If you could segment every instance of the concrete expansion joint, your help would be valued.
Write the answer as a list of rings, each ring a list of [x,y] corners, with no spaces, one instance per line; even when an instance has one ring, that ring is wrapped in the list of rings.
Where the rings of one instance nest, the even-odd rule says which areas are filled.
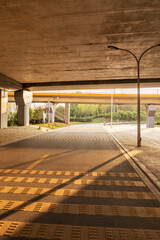
[[[141,160],[134,156],[134,154],[121,143],[106,127],[103,127],[105,131],[109,134],[115,143],[116,145],[125,156],[127,159],[131,164],[138,174],[146,184],[154,195],[155,195],[158,200],[160,201],[160,181],[154,173],[145,165],[141,162]]]

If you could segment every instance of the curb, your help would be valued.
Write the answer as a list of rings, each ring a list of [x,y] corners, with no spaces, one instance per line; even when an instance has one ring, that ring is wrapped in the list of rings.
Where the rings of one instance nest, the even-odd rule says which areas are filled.
[[[119,149],[124,155],[138,174],[149,188],[151,191],[156,197],[160,202],[160,180],[144,165],[138,158],[134,156],[134,154],[129,151],[114,135],[110,132],[109,131],[105,126],[104,129],[111,137],[116,145]]]

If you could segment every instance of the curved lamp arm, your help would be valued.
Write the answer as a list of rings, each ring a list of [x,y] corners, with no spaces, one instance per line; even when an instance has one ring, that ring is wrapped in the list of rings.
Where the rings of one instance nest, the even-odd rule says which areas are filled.
[[[109,49],[120,50],[130,53],[135,59],[138,63],[138,59],[135,54],[131,52],[131,51],[126,49],[120,48],[113,46],[108,46]]]
[[[160,46],[160,44],[155,44],[157,45],[152,46],[144,51],[140,56],[139,58],[135,57],[137,56],[129,50],[121,48],[115,47],[117,46],[111,46],[113,45],[108,46],[109,49],[120,50],[130,53],[135,59],[137,62],[141,62],[140,61],[142,57],[145,53],[153,48]]]
[[[153,48],[160,46],[160,44],[158,44],[153,46],[152,46],[144,51],[140,56],[139,59],[139,63],[142,57],[145,53]]]

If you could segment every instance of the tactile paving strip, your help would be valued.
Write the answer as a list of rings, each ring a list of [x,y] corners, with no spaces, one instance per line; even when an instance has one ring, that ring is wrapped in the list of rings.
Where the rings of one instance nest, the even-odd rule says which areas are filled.
[[[109,240],[115,239],[120,240],[160,240],[160,230],[138,229],[111,228],[103,227],[83,226],[65,225],[32,223],[24,222],[18,222],[4,221],[0,223],[1,229],[0,236],[13,237],[17,237],[21,238],[23,237],[39,239],[43,238],[44,239],[50,239],[73,240],[81,240],[79,239],[88,240],[100,240],[104,239]]]
[[[0,210],[24,211],[35,212],[51,212],[61,214],[66,214],[64,213],[73,214],[93,215],[114,216],[121,216],[138,217],[159,218],[160,218],[160,208],[150,207],[141,207],[123,206],[101,205],[78,204],[53,203],[39,202],[29,202],[17,201],[1,200],[0,203]]]
[[[17,182],[36,183],[40,183],[59,184],[66,183],[68,182],[72,184],[83,185],[94,185],[105,186],[109,185],[116,186],[132,186],[141,187],[146,185],[141,181],[135,181],[117,180],[101,180],[83,179],[73,180],[73,181],[70,179],[66,179],[48,178],[44,178],[20,177],[2,176],[0,176],[0,181],[7,182]]]
[[[51,195],[60,196],[85,197],[105,198],[132,199],[156,199],[154,195],[150,192],[137,192],[117,191],[106,191],[88,190],[68,189],[62,189],[54,190],[54,188],[40,188],[22,187],[2,186],[0,188],[0,193],[7,193],[22,194],[41,195]]]
[[[88,172],[70,171],[55,171],[49,170],[51,171],[41,170],[31,170],[23,169],[25,170],[19,169],[0,169],[0,173],[5,173],[5,174],[9,173],[16,174],[32,174],[47,175],[51,175],[64,176],[62,175],[69,176],[77,176],[86,174],[84,175],[87,176],[101,176],[118,177],[135,177],[139,178],[139,177],[136,173],[132,173],[114,172],[107,172],[109,173],[103,172]]]

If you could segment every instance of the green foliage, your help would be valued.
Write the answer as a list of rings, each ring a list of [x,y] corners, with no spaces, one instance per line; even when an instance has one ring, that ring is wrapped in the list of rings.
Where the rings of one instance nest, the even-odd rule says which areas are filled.
[[[34,118],[41,119],[43,119],[43,110],[40,106],[39,108],[34,109]]]
[[[90,122],[94,119],[93,118],[92,116],[87,116],[89,117],[81,117],[73,118],[75,117],[70,117],[70,121],[72,121],[75,122],[73,121],[78,122]]]
[[[75,118],[79,117],[83,117],[92,116],[92,117],[96,116],[96,117],[101,115],[106,111],[106,107],[105,105],[93,104],[71,104],[70,107],[70,116]],[[104,109],[105,106],[105,111]]]
[[[84,122],[91,121],[95,118],[102,117],[110,121],[111,117],[111,107],[110,105],[92,104],[71,104],[70,109],[71,122],[72,121],[77,121]],[[112,113],[113,119],[113,121],[118,121],[116,120],[123,121],[136,121],[137,119],[137,110],[136,106],[128,105],[124,105],[122,106],[118,106],[119,108],[118,114],[117,112],[117,108],[115,105],[116,112],[114,112]],[[141,106],[141,121],[145,121],[146,120],[146,116],[145,107],[143,106]],[[157,115],[160,119],[160,114],[158,115]],[[92,120],[91,118],[87,118],[92,116]]]
[[[43,109],[41,107],[34,109],[30,108],[29,115],[30,123],[34,124],[38,124],[43,122]]]
[[[29,110],[29,120],[31,121],[34,117],[34,110],[35,109],[31,108]]]
[[[141,120],[142,121],[146,121],[146,112],[142,111],[140,112]]]
[[[63,106],[59,105],[56,109],[56,111],[57,111],[62,114],[64,115],[65,113],[65,108]]]
[[[18,125],[17,112],[8,112],[8,126],[14,126]]]
[[[156,112],[155,116],[155,120],[156,122],[160,122],[160,112]]]
[[[135,112],[129,111],[125,111],[121,110],[117,113],[118,112],[114,112],[112,113],[113,121],[116,121],[118,119],[120,121],[136,121],[137,117],[137,113]],[[109,112],[106,114],[107,113],[103,114],[103,117],[109,120],[111,119],[111,112]],[[143,111],[141,111],[141,121],[145,121],[146,119],[146,113]]]

